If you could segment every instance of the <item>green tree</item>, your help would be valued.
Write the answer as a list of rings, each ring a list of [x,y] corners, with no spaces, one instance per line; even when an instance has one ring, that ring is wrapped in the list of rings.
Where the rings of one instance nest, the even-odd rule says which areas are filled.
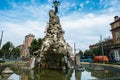
[[[14,47],[11,53],[11,56],[15,58],[19,57],[20,55],[20,50],[17,46],[15,49]]]
[[[80,56],[83,56],[84,54],[81,49],[78,53]]]
[[[102,55],[102,50],[101,52],[102,48],[100,43],[99,46],[96,48],[94,48],[90,50],[85,52],[85,56],[86,54],[90,54],[92,57],[93,59],[95,55],[96,56]]]
[[[3,52],[1,48],[0,51],[0,58],[3,57]]]
[[[92,54],[97,55],[95,56],[101,55],[101,51],[99,50],[102,48],[99,47],[97,48],[95,48],[91,50]]]
[[[85,50],[84,55],[84,56],[88,56],[89,54],[89,50]]]
[[[4,56],[2,57],[9,58],[12,51],[14,47],[13,43],[9,42],[7,42],[3,45],[2,50]]]
[[[36,41],[38,42],[38,46],[41,47],[42,45],[42,39],[40,38]]]
[[[41,48],[42,43],[42,39],[40,37],[37,41],[35,38],[32,42],[30,47],[29,48],[31,56],[32,55],[33,55],[34,52]]]

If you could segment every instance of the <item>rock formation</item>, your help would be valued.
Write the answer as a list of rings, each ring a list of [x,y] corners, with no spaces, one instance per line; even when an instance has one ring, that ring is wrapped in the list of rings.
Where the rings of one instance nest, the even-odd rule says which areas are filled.
[[[56,66],[57,65],[54,65],[54,67],[52,65],[54,64],[59,64],[58,63],[55,63],[55,62],[52,64],[53,63],[49,62],[52,58],[54,58],[58,56],[57,54],[62,55],[62,57],[60,57],[59,63],[60,63],[62,63],[62,65],[60,64],[58,66],[57,67],[60,66],[70,67],[70,57],[72,54],[72,50],[71,46],[67,43],[66,42],[64,38],[64,33],[65,33],[62,29],[61,24],[60,26],[60,21],[59,17],[55,14],[53,10],[50,10],[49,13],[49,22],[47,24],[45,31],[45,35],[42,42],[42,46],[38,51],[37,58],[37,62],[36,60],[37,64],[40,64],[43,68],[43,65],[45,69],[46,65],[48,69],[50,66],[50,64],[53,69],[55,67],[56,69]],[[56,54],[53,54],[53,56],[48,59],[46,59],[50,56],[50,52],[51,54],[54,53]],[[52,61],[57,61],[58,60],[54,60]],[[48,57],[45,56],[47,55]],[[57,56],[54,56],[55,55]]]

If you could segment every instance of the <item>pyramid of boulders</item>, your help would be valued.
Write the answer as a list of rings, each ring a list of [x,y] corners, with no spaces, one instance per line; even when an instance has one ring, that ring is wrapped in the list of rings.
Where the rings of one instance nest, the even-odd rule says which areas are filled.
[[[47,52],[51,45],[53,46],[53,51],[57,51],[58,54],[63,54],[63,58],[62,56],[61,61],[66,55],[66,58],[67,59],[63,61],[64,62],[68,63],[67,62],[66,60],[67,60],[71,58],[70,57],[72,54],[72,47],[65,41],[64,37],[64,33],[65,33],[62,29],[61,24],[60,26],[60,21],[59,17],[55,14],[53,10],[50,10],[49,13],[49,22],[47,24],[45,31],[45,35],[42,42],[42,46],[39,50],[38,57],[39,58],[38,61],[39,63],[44,62],[45,55],[43,54],[49,54],[49,52]]]

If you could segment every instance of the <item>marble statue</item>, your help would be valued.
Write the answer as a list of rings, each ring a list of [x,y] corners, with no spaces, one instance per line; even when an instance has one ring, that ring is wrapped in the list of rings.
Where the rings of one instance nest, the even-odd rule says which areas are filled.
[[[49,53],[46,53],[49,49],[52,44],[54,47],[54,51],[57,51],[58,54],[63,54],[63,58],[62,56],[61,61],[62,62],[64,66],[65,63],[66,68],[70,68],[70,63],[69,59],[70,61],[70,57],[72,54],[72,47],[67,43],[66,42],[64,38],[64,36],[65,32],[63,31],[61,26],[60,24],[60,20],[58,16],[55,14],[59,11],[55,10],[54,12],[54,10],[50,10],[49,13],[49,22],[48,22],[46,27],[45,30],[45,35],[42,42],[42,46],[38,51],[37,55],[36,64],[41,64],[39,65],[47,67],[45,66],[47,65],[48,68],[50,66],[46,64],[48,64],[49,64],[47,60],[45,58],[47,57],[44,55],[48,54],[49,56]]]

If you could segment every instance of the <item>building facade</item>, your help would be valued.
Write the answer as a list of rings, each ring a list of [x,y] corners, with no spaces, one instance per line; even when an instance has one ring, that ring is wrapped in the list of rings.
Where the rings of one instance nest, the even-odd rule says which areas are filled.
[[[29,48],[31,44],[34,39],[35,36],[33,34],[29,34],[25,36],[25,39],[20,52],[20,57],[29,57],[30,53]]]
[[[108,38],[106,39],[103,41],[102,41],[104,49],[106,46],[108,48],[109,46],[109,49],[112,48],[113,43],[113,39]],[[90,51],[91,50],[95,48],[98,48],[100,46],[100,42],[97,43],[89,46]],[[111,50],[107,51],[110,52],[110,51]]]
[[[111,50],[113,46],[113,39],[109,38],[106,38],[103,42],[102,40],[103,46],[103,51],[104,55],[108,56],[108,57],[110,61],[113,60],[113,56],[114,57],[112,53],[111,54]],[[100,50],[100,46],[102,46],[100,42],[97,43],[89,46],[89,49],[92,50],[96,48],[96,49],[99,48]],[[98,55],[102,55],[102,51],[101,53],[96,54]]]
[[[112,52],[114,55],[114,57],[116,61],[120,61],[120,17],[116,16],[114,18],[114,22],[110,23],[111,27],[111,31],[113,39],[113,45]]]

